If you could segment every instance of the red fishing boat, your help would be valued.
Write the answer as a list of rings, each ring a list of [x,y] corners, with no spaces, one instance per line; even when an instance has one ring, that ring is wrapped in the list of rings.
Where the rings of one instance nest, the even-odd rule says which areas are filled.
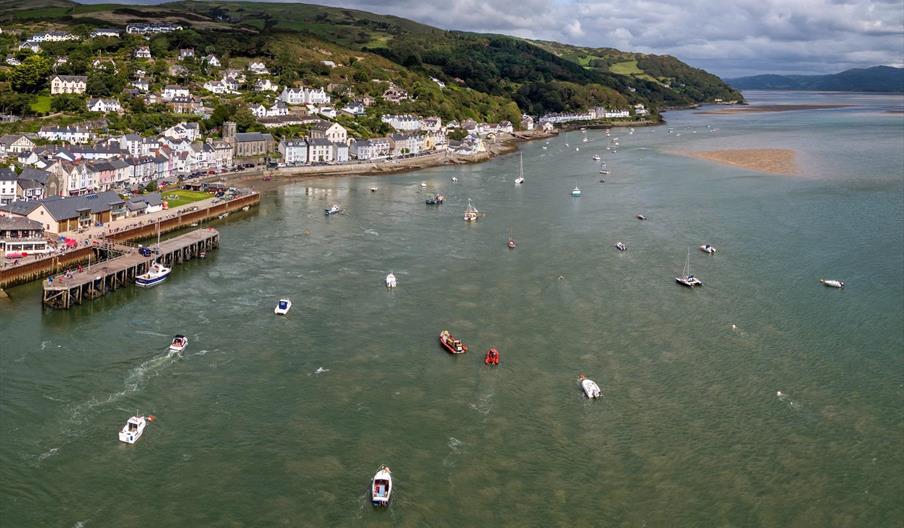
[[[468,347],[458,339],[454,338],[447,330],[444,330],[440,333],[439,338],[440,344],[452,354],[461,354],[468,351]]]
[[[484,361],[485,365],[491,365],[495,366],[499,364],[499,351],[494,347],[489,349],[486,353]]]

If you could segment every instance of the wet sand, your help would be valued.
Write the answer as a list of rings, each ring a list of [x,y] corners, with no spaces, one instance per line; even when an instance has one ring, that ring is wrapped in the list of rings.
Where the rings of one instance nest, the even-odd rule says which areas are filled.
[[[725,108],[701,111],[695,113],[703,115],[720,115],[746,113],[781,112],[788,111],[815,110],[845,108],[854,106],[856,105],[838,104],[772,104],[770,105],[738,106],[733,106],[729,108]]]
[[[756,171],[773,174],[790,175],[799,175],[796,159],[796,151],[789,149],[724,149],[713,151],[670,151],[669,153],[682,156],[706,160]]]

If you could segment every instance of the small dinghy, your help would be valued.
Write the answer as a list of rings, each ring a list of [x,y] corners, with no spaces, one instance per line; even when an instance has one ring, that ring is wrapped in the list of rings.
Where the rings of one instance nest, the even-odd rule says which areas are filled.
[[[119,433],[118,437],[121,442],[131,444],[135,444],[141,437],[148,423],[155,418],[152,416],[138,416],[137,415],[129,418],[124,426]]]
[[[188,338],[183,335],[175,335],[168,349],[175,352],[181,352],[187,347],[188,343]]]
[[[374,193],[378,191],[378,187],[371,187],[370,190],[370,192]]]
[[[499,351],[494,347],[489,349],[486,353],[484,361],[485,365],[498,366],[499,364]]]
[[[579,187],[575,187],[571,192],[571,196],[576,197],[580,197],[582,194],[581,189],[580,191]]]
[[[330,208],[324,209],[326,217],[327,216],[329,216],[337,214],[341,212],[341,207],[337,204],[332,204]]]
[[[451,179],[452,182],[457,182],[458,180],[458,178],[453,176]]]
[[[292,307],[292,302],[288,299],[280,299],[277,305],[274,310],[275,315],[286,315]]]
[[[645,215],[641,214],[637,214],[636,217],[638,220],[642,220],[642,221],[647,219],[647,217]]]
[[[819,282],[824,285],[828,287],[839,288],[839,289],[844,288],[845,284],[843,281],[828,279],[820,279]]]
[[[595,155],[591,158],[595,161],[600,161],[601,159],[602,158],[598,155]]]
[[[425,182],[421,182],[420,185],[421,188],[425,188],[427,187],[427,183]]]
[[[596,382],[587,378],[581,373],[579,380],[581,387],[585,394],[588,399],[598,399],[601,395],[601,391],[599,387]]]
[[[627,247],[626,246],[623,242],[620,241],[615,244],[615,248],[622,252],[626,251]]]
[[[708,244],[706,244],[699,246],[699,248],[702,252],[712,255],[716,253],[716,248]]]
[[[397,280],[395,276],[391,271],[385,278],[385,283],[386,287],[391,289],[396,287],[397,285]]]
[[[443,204],[445,199],[444,195],[440,194],[435,194],[429,198],[425,200],[426,205],[439,205]]]
[[[373,505],[379,507],[385,507],[389,505],[392,489],[392,480],[390,468],[384,465],[378,471],[375,475],[372,480],[371,492]]]
[[[509,238],[507,242],[507,247],[510,249],[515,249],[517,246],[517,244],[515,240],[511,238]]]

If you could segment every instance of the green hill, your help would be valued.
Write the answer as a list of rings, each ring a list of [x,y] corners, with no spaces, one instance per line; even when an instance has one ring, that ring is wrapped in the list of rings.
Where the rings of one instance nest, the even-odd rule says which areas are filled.
[[[452,119],[507,120],[517,122],[521,112],[537,114],[583,109],[593,106],[625,106],[641,102],[653,109],[699,103],[717,98],[741,100],[741,96],[712,75],[668,57],[628,53],[615,50],[582,48],[551,42],[534,42],[513,37],[442,30],[401,18],[355,10],[300,4],[237,2],[176,2],[152,6],[107,4],[81,5],[62,0],[37,0],[33,2],[0,1],[0,22],[6,27],[19,24],[31,29],[67,26],[83,34],[98,26],[121,26],[133,22],[177,22],[192,29],[153,37],[150,42],[158,51],[190,46],[224,55],[232,61],[265,59],[282,85],[299,80],[315,86],[330,87],[334,93],[380,96],[390,81],[409,92],[413,99],[391,108],[393,112],[414,112]],[[13,40],[6,40],[0,53],[10,53]],[[116,44],[108,44],[105,53],[117,52]],[[338,64],[334,69],[322,65],[323,60]]]
[[[821,75],[760,75],[727,80],[731,85],[739,89],[764,90],[803,90],[828,91],[892,92],[899,93],[904,92],[904,69],[886,66],[876,66],[871,68],[846,70],[837,74]]]

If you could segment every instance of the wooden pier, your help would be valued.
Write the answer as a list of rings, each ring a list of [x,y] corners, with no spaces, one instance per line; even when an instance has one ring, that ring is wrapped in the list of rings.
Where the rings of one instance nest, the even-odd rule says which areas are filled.
[[[141,255],[136,247],[112,243],[97,249],[120,255],[68,276],[59,275],[43,281],[43,306],[59,309],[67,309],[76,304],[102,296],[107,292],[134,283],[136,277],[147,272],[154,262],[159,262],[168,267],[199,257],[201,253],[216,249],[219,245],[219,232],[212,228],[202,228],[171,239],[161,241],[158,253],[146,257]]]

